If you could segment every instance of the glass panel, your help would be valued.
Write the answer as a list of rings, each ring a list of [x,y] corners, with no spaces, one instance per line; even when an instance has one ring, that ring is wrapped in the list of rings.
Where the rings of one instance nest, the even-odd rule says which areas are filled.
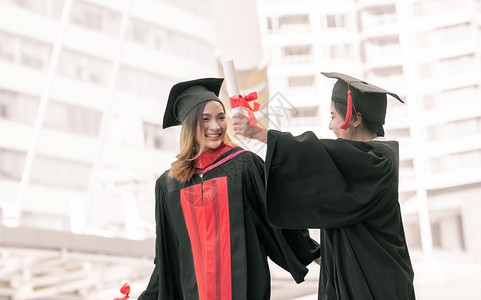
[[[25,38],[21,38],[19,43],[20,57],[20,63],[26,66],[38,69],[45,70],[47,69],[51,54],[52,47],[45,43]]]
[[[87,135],[92,136],[97,136],[99,132],[102,114],[100,112],[80,107],[52,101],[49,104],[47,108],[44,122],[46,128],[60,130],[72,133]]]
[[[13,35],[0,31],[0,59],[8,60],[13,62],[15,61],[16,43],[16,39]]]
[[[125,67],[121,67],[119,72],[118,81],[118,88],[121,90],[132,93],[159,100],[167,94],[173,84],[171,80],[164,77],[146,72]]]
[[[88,182],[91,170],[91,165],[77,162],[42,156],[37,156],[32,165],[31,177],[31,181],[37,183],[54,186],[60,186],[64,188],[85,189],[88,187]],[[68,176],[64,175],[68,173]]]
[[[112,35],[116,35],[119,33],[121,20],[121,14],[115,11],[83,1],[76,0],[78,1],[74,1],[73,6],[71,12],[71,19],[73,23],[95,30],[108,34]]]
[[[33,125],[37,114],[39,103],[39,99],[34,97],[6,90],[0,90],[0,106],[3,107],[3,117],[11,121],[23,123]]]
[[[0,178],[2,179],[14,181],[20,181],[22,174],[26,158],[26,154],[21,152],[0,148]]]
[[[65,50],[60,56],[58,66],[58,73],[62,74],[62,75],[93,83],[107,85],[112,67],[111,63],[107,61],[71,51]]]

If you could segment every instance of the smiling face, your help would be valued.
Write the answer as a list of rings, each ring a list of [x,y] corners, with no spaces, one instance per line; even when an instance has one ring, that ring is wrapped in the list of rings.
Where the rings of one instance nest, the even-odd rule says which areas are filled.
[[[227,127],[227,123],[224,109],[221,103],[217,101],[209,101],[205,106],[203,110],[202,117],[201,121],[197,125],[195,137],[195,143],[199,145],[204,141],[205,146],[204,150],[215,149],[219,147],[224,139],[226,133]]]

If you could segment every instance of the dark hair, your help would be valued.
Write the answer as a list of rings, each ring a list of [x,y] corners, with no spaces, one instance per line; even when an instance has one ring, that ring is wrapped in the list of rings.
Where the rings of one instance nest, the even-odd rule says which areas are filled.
[[[362,121],[362,126],[371,133],[375,133],[378,136],[384,136],[384,129],[382,125],[375,124],[369,121],[365,118],[363,116]],[[343,104],[339,102],[334,102],[336,111],[337,111],[345,120],[346,116],[347,105]],[[352,115],[355,116],[355,111],[353,107]]]

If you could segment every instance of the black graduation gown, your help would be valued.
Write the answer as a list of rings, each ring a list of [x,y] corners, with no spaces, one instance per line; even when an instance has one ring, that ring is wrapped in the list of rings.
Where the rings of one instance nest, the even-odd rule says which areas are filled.
[[[398,199],[398,182],[399,158],[398,143],[394,141],[381,141],[361,142],[339,139],[335,140],[319,139],[311,131],[295,137],[288,133],[270,130],[268,134],[268,143],[266,157],[267,189],[267,210],[269,222],[282,228],[321,228],[321,261],[318,299],[326,300],[339,299],[345,300],[354,299],[400,300],[415,299],[413,284],[413,271],[406,243]]]
[[[196,175],[186,183],[179,182],[168,175],[168,171],[158,178],[156,185],[156,247],[155,268],[147,287],[138,300],[163,299],[175,300],[180,299],[192,300],[266,299],[270,299],[270,273],[266,256],[289,272],[298,283],[303,281],[307,271],[306,265],[319,256],[319,245],[309,238],[307,230],[281,230],[270,226],[267,221],[265,206],[265,186],[264,165],[262,159],[254,153],[245,151],[240,148],[233,148],[223,154],[204,170],[203,176]]]

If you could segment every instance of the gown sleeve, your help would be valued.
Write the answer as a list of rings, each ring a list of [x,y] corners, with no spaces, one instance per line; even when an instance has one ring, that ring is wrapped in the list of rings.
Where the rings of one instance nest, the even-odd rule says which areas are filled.
[[[320,248],[318,243],[309,237],[309,233],[307,229],[299,230],[283,230],[274,227],[268,224],[265,203],[265,186],[264,163],[260,157],[255,156],[244,178],[244,195],[255,224],[258,236],[265,249],[267,254],[272,261],[290,273],[297,283],[304,281],[304,278],[308,271],[306,266],[320,256]]]
[[[165,179],[166,173],[157,180],[155,188],[155,195],[156,201],[155,208],[156,230],[156,236],[155,257],[154,261],[155,267],[145,291],[139,296],[138,300],[149,300],[166,299],[181,300],[183,299],[180,281],[178,249],[178,242],[175,233],[172,228],[172,222],[166,210],[165,199],[166,190]]]
[[[361,142],[339,139],[335,140],[319,139],[311,131],[295,137],[288,133],[270,130],[268,134],[268,140],[266,158],[266,171],[267,175],[266,200],[268,219],[274,225],[283,228],[337,228],[351,225],[380,214],[386,213],[397,199],[398,180],[397,163],[397,152],[386,150],[384,146],[376,146],[372,143]],[[376,142],[380,144],[385,142]]]

